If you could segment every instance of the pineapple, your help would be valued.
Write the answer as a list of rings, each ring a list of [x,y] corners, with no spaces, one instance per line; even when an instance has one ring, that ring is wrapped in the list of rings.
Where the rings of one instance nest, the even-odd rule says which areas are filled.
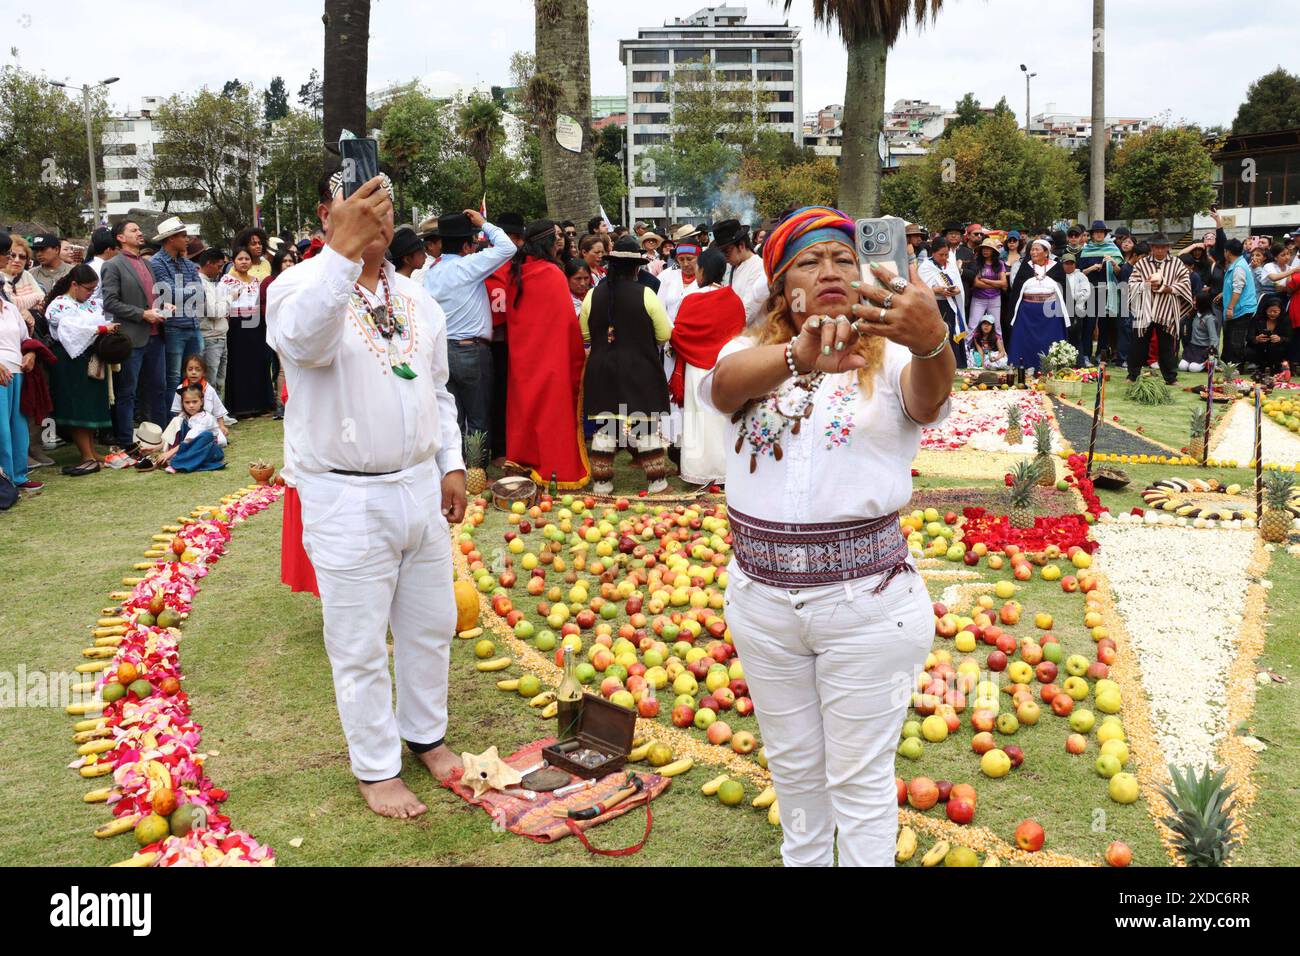
[[[486,469],[488,434],[481,431],[468,432],[465,440],[467,464],[468,468],[466,484],[467,495],[478,496],[484,491],[487,485]]]
[[[1012,479],[1009,488],[1010,507],[1009,516],[1011,526],[1019,529],[1032,528],[1034,523],[1034,486],[1039,474],[1035,464],[1027,461],[1021,461],[1016,465],[1011,474]]]
[[[1010,403],[1007,407],[1007,426],[1005,436],[1006,443],[1010,445],[1019,445],[1023,439],[1023,435],[1021,423],[1021,414],[1018,404]]]
[[[1188,455],[1199,463],[1203,460],[1206,446],[1206,439],[1205,416],[1200,410],[1193,410],[1190,417],[1190,438],[1188,446]]]
[[[1261,537],[1270,542],[1281,542],[1286,540],[1292,525],[1293,516],[1289,508],[1294,481],[1292,474],[1276,469],[1267,472],[1265,476],[1265,502],[1267,507],[1260,524]]]
[[[1047,488],[1055,487],[1055,469],[1052,457],[1052,438],[1050,425],[1044,420],[1040,420],[1035,425],[1033,434],[1036,454],[1034,461],[1034,466],[1038,473],[1038,485]]]
[[[1162,821],[1175,833],[1175,846],[1188,866],[1209,867],[1223,866],[1239,840],[1238,825],[1233,816],[1234,807],[1229,800],[1236,786],[1225,784],[1225,771],[1213,772],[1206,766],[1199,774],[1189,767],[1183,773],[1171,764],[1170,769],[1173,785],[1165,784],[1159,788],[1173,813]]]

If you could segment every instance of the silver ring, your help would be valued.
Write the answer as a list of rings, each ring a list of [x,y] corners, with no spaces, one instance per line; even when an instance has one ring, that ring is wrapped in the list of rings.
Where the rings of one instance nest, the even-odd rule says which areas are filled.
[[[809,328],[815,331],[821,328],[822,320],[822,316],[812,316],[807,319],[805,325]]]
[[[879,310],[879,321],[886,321],[886,309],[882,307]]]
[[[834,321],[837,326],[842,323],[848,323],[852,321],[845,316],[837,316]]]
[[[889,280],[889,285],[892,290],[897,293],[903,293],[908,287],[908,282],[899,276],[895,276]]]
[[[890,292],[885,297],[881,303],[881,307],[887,310],[892,308],[894,293]]]

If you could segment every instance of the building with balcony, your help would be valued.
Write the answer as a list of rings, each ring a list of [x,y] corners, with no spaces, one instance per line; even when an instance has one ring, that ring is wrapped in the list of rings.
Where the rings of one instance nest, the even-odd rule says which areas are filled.
[[[1280,242],[1282,234],[1300,226],[1300,127],[1253,134],[1228,136],[1213,158],[1216,165],[1216,188],[1219,194],[1219,210],[1228,237],[1243,238],[1265,234]],[[1214,228],[1214,222],[1208,215],[1199,214],[1193,219],[1192,230],[1194,236]]]
[[[671,89],[678,73],[710,66],[724,88],[745,91],[760,88],[764,102],[753,113],[755,120],[802,143],[803,131],[801,42],[798,28],[785,23],[750,23],[746,6],[722,5],[703,9],[660,26],[640,29],[635,39],[620,40],[618,53],[626,71],[628,123],[627,167],[629,220],[672,222],[703,222],[711,211],[679,207],[660,185],[646,180],[641,164],[647,149],[670,142],[673,108]]]

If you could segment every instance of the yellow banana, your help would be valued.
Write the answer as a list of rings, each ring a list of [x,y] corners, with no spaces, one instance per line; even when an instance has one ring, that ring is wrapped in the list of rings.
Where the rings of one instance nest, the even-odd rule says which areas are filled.
[[[701,792],[706,795],[711,796],[716,795],[722,784],[729,779],[729,775],[723,774],[705,783],[701,788]]]
[[[638,762],[644,760],[648,754],[651,744],[645,743],[635,747],[629,752],[628,759],[629,762]]]
[[[911,859],[916,851],[918,842],[916,832],[910,826],[902,826],[897,839],[895,856],[896,862],[903,863]]]
[[[756,808],[766,808],[771,806],[776,800],[776,794],[773,787],[768,786],[753,799],[752,806]]]
[[[768,809],[768,814],[767,818],[770,825],[780,826],[779,801],[774,801]]]
[[[141,814],[128,814],[96,827],[93,832],[94,836],[101,839],[115,836],[133,830],[141,818]]]
[[[499,680],[496,685],[499,690],[506,691],[517,691],[520,680],[517,678]]]
[[[133,565],[133,570],[148,570],[154,567],[154,562],[139,562]],[[150,556],[150,553],[146,553],[146,557]]]
[[[77,748],[77,754],[84,756],[105,752],[113,749],[116,745],[112,740],[104,739],[88,741]]]
[[[111,636],[99,637],[94,639],[94,645],[98,647],[111,647],[115,648],[121,645],[125,641],[123,636]]]
[[[457,636],[462,639],[473,639],[481,636],[484,633],[482,627],[475,627],[459,632]]]
[[[132,592],[126,591],[113,591],[108,594],[109,600],[127,600],[132,596]]]
[[[160,852],[154,851],[147,853],[138,853],[127,859],[110,865],[114,867],[150,867],[160,856]]]
[[[151,540],[161,543],[166,543],[170,544],[174,536],[170,534],[153,534]],[[196,516],[199,513],[195,512]]]
[[[922,865],[927,868],[936,866],[941,863],[951,848],[949,841],[939,841],[926,853],[922,859]]]
[[[117,637],[125,635],[127,628],[124,626],[116,626],[112,627],[96,628],[92,631],[92,638]]]
[[[95,686],[94,680],[73,685],[70,688],[71,693],[78,695],[88,695],[93,693]]]
[[[79,664],[75,666],[74,670],[79,673],[96,673],[105,669],[111,664],[111,660],[106,659]],[[76,713],[73,710],[68,713]]]
[[[81,767],[79,771],[81,776],[85,778],[92,778],[106,775],[113,771],[112,765],[108,763],[97,763]]]
[[[79,721],[74,726],[74,731],[79,732],[101,729],[105,727],[107,718],[101,717],[94,717]]]
[[[540,715],[543,719],[550,719],[555,718],[558,712],[558,702],[552,701],[541,710]]]
[[[161,789],[173,789],[173,782],[171,773],[167,766],[156,760],[149,760],[145,766],[145,775]],[[156,741],[152,746],[156,748]]]
[[[66,709],[66,713],[73,716],[96,715],[102,713],[103,707],[103,701],[87,701],[67,705]],[[87,665],[79,665],[79,669]]]
[[[554,691],[543,691],[529,701],[529,707],[541,707],[556,701],[556,695]]]
[[[477,670],[481,672],[493,672],[502,670],[510,666],[513,661],[512,657],[505,657],[491,660],[479,661],[476,665]]]
[[[97,620],[96,627],[114,627],[124,625],[128,623],[126,620],[119,616],[102,617]]]
[[[107,787],[87,792],[83,797],[83,801],[87,803],[99,803],[106,802],[113,792],[113,788]]]
[[[116,655],[116,649],[111,647],[86,647],[81,652],[83,657],[90,659],[102,659],[111,658]]]
[[[90,741],[111,736],[112,730],[106,727],[77,732],[72,737],[74,744],[83,744]]]
[[[124,586],[133,587],[143,581],[143,578],[137,577],[125,577],[120,581]]]
[[[161,527],[161,531],[171,533],[173,534],[179,532],[182,528],[178,525],[165,525]]]
[[[685,757],[672,762],[662,767],[658,768],[655,772],[661,776],[666,777],[672,777],[686,772],[692,768],[694,764],[693,759],[689,757]]]

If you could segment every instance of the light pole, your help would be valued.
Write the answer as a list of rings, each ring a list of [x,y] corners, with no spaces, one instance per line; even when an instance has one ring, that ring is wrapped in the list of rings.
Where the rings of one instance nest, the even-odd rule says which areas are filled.
[[[1030,126],[1031,122],[1030,115],[1030,80],[1038,74],[1035,72],[1030,72],[1023,62],[1020,66],[1021,71],[1025,73],[1026,87],[1026,123],[1025,130],[1027,134],[1030,132]]]
[[[68,89],[80,89],[82,93],[87,139],[89,167],[91,185],[92,231],[99,226],[99,199],[90,105],[90,92],[92,88],[98,89],[119,81],[119,77],[110,77],[94,85],[84,84],[79,87],[74,85],[50,80],[52,85]]]

